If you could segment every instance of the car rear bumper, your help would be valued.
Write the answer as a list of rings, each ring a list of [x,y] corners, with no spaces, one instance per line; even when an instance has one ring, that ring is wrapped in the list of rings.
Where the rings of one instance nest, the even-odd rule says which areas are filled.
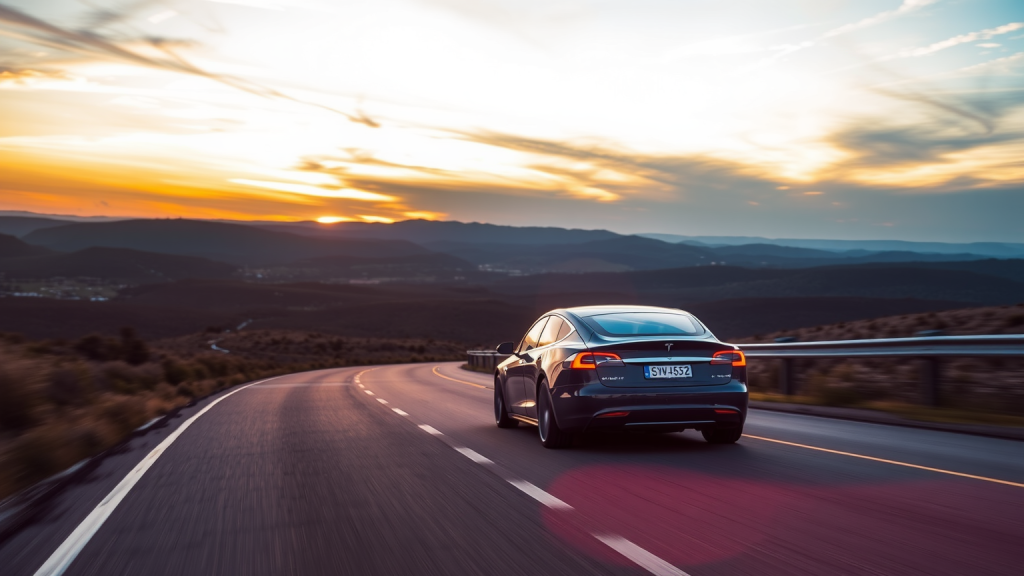
[[[686,429],[724,428],[742,426],[746,417],[748,402],[747,388],[742,382],[734,380],[727,384],[668,388],[624,389],[613,389],[600,385],[586,385],[575,389],[559,388],[552,390],[554,412],[559,428],[571,432],[606,430],[675,431]]]

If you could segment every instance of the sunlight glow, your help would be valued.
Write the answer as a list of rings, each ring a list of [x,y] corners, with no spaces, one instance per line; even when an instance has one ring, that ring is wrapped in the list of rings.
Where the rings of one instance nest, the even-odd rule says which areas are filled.
[[[23,2],[0,13],[0,169],[5,174],[0,207],[87,214],[110,213],[193,216],[220,214],[265,219],[341,218],[383,222],[407,218],[528,221],[533,213],[508,209],[527,197],[544,206],[537,214],[574,219],[572,226],[605,227],[651,217],[668,229],[691,227],[723,233],[710,206],[731,202],[758,211],[759,224],[797,213],[831,227],[830,203],[801,200],[826,193],[850,209],[870,211],[905,195],[959,194],[1024,186],[1024,21],[999,1],[876,0],[822,5],[806,0],[737,0],[727,11],[712,3],[611,0],[603,3],[487,2],[396,0],[386,3],[315,0],[176,0],[172,3],[53,0],[43,3]],[[84,32],[68,23],[97,22]]]
[[[399,199],[393,196],[352,189],[330,189],[301,184],[243,179],[229,179],[234,183],[305,195],[329,198],[339,198],[378,202],[393,202]]]

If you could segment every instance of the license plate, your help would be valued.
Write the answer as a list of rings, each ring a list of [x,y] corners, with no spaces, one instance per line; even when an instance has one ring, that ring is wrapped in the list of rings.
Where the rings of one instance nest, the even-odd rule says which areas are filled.
[[[645,378],[649,379],[672,378],[688,378],[692,377],[691,365],[666,365],[662,366],[644,366]]]

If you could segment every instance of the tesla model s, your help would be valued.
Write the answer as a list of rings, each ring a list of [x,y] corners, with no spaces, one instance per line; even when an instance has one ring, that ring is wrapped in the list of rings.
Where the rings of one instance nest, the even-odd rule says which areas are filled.
[[[748,404],[745,355],[737,347],[720,341],[694,316],[681,310],[646,306],[590,306],[553,310],[535,322],[518,344],[509,341],[498,346],[496,351],[510,356],[495,369],[494,416],[499,428],[512,428],[524,422],[538,427],[541,443],[550,449],[570,446],[576,434],[601,430],[627,430],[669,432],[696,429],[711,443],[734,443],[741,437]]]

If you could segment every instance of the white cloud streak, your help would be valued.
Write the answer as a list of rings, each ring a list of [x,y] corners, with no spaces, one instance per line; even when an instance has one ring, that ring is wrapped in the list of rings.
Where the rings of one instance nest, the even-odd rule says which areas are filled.
[[[883,58],[883,60],[924,56],[959,45],[988,39],[1024,28],[1024,22],[1013,22],[998,27],[959,35],[927,46],[902,51],[896,54]]]
[[[915,11],[937,2],[939,0],[905,0],[897,9],[884,11],[854,23],[848,24],[834,29],[825,33],[821,38],[829,38],[857,30],[873,26]]]

